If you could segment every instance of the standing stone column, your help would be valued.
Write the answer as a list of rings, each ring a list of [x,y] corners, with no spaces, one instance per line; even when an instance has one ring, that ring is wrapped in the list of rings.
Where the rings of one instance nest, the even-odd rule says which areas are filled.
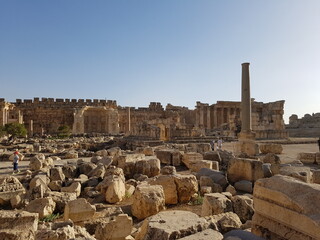
[[[250,86],[249,66],[250,63],[243,63],[242,66],[242,93],[241,104],[242,120],[242,127],[241,131],[246,132],[251,132],[252,128],[251,127],[251,105]]]
[[[214,107],[213,120],[213,128],[216,128],[218,123],[217,122],[217,111],[216,107]]]
[[[251,105],[250,86],[249,67],[249,63],[242,63],[242,85],[241,118],[242,123],[241,130],[238,137],[239,141],[236,145],[236,153],[245,153],[251,156],[258,155],[259,151],[258,145],[255,142],[255,134],[252,130],[251,125]]]
[[[131,131],[131,110],[129,106],[128,108],[128,135],[130,135]]]
[[[207,129],[211,129],[211,115],[210,106],[207,106]]]

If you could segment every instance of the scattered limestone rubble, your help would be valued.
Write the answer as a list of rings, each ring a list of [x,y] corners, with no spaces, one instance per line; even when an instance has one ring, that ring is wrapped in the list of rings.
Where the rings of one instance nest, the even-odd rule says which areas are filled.
[[[146,239],[150,240],[175,239],[195,240],[201,239],[252,240],[275,239],[300,239],[317,239],[320,234],[318,206],[320,191],[320,170],[311,169],[302,164],[318,162],[318,153],[302,153],[298,155],[299,160],[291,164],[282,164],[278,155],[283,150],[280,144],[261,144],[260,149],[263,154],[259,158],[242,155],[236,157],[226,151],[211,151],[210,144],[169,144],[156,147],[140,146],[135,151],[123,150],[119,147],[106,146],[106,139],[102,137],[86,141],[77,139],[70,142],[59,140],[40,140],[32,144],[20,145],[25,158],[30,161],[29,170],[22,174],[0,177],[0,208],[12,210],[0,210],[0,236],[6,239],[42,239],[46,240],[61,239],[84,239],[113,240]],[[90,151],[98,146],[102,150]],[[11,153],[6,153],[9,159]]]

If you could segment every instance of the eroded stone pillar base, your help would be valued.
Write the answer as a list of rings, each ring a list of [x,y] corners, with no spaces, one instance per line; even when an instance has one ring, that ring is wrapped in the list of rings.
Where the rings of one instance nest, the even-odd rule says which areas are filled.
[[[250,156],[254,156],[258,154],[259,152],[259,148],[258,144],[255,143],[255,133],[251,131],[243,131],[239,133],[239,141],[236,143],[235,148],[235,152],[237,155],[241,153],[245,153]]]

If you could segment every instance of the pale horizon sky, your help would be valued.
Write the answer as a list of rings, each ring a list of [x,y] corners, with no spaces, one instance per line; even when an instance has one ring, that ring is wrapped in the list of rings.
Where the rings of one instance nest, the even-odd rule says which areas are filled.
[[[244,0],[240,1],[234,0],[163,0],[159,1],[99,0],[58,0],[54,1],[32,0],[0,0],[0,97],[12,103],[17,99],[32,99],[36,97],[100,99],[116,100],[120,106],[145,107],[151,102],[161,102],[164,107],[169,103],[194,109],[197,101],[213,104],[217,101],[241,101],[241,63],[250,61],[251,97],[260,102],[286,101],[284,119],[287,123],[290,114],[296,114],[301,118],[304,114],[320,112],[320,30],[320,1],[316,0]]]

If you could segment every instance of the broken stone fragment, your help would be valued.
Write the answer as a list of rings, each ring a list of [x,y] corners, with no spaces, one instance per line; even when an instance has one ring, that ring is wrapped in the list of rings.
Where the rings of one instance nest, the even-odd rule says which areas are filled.
[[[270,178],[261,179],[255,183],[254,192],[254,204],[255,212],[253,218],[252,226],[253,233],[261,237],[272,236],[276,239],[287,238],[288,235],[292,239],[318,239],[320,235],[320,224],[319,220],[320,212],[319,198],[320,194],[320,186],[317,184],[309,184],[287,176],[277,175]]]
[[[249,220],[251,220],[254,213],[253,203],[253,199],[250,198],[250,197],[243,195],[237,195],[239,196],[234,196],[231,198],[233,207],[233,211],[238,215],[242,223],[244,223]]]
[[[201,216],[207,216],[214,215],[226,212],[232,212],[232,204],[231,200],[224,195],[220,193],[210,193],[204,195],[204,198],[201,211]]]
[[[170,175],[160,175],[162,176],[157,176],[153,178],[148,179],[147,182],[151,185],[160,185],[163,187],[165,198],[165,204],[177,204],[178,202],[178,197],[177,186],[176,186],[174,177]]]
[[[177,189],[178,195],[178,201],[181,203],[185,203],[189,202],[194,194],[198,192],[198,183],[196,177],[193,175],[189,175],[175,174],[177,175],[173,175]]]
[[[190,235],[186,237],[180,238],[180,240],[213,240],[220,240],[224,239],[223,235],[219,232],[212,229],[206,229],[206,230]]]
[[[233,159],[229,161],[229,163],[227,171],[227,175],[229,182],[234,183],[243,180],[253,181],[253,182],[259,179],[264,177],[264,174],[262,166],[264,164],[260,161],[251,159],[239,158],[233,158]]]
[[[283,149],[281,144],[271,144],[267,143],[269,144],[261,144],[260,143],[259,148],[261,152],[261,153],[265,154],[269,153],[280,154],[282,153]]]
[[[73,182],[70,186],[66,187],[62,187],[61,190],[61,192],[64,192],[75,193],[77,197],[79,197],[81,193],[81,184],[78,182]]]
[[[209,223],[211,228],[212,228],[224,234],[225,233],[235,229],[240,229],[240,228],[242,224],[240,219],[237,214],[236,214],[232,212],[226,212],[224,213],[223,213],[206,217],[205,218]]]
[[[24,211],[14,211],[0,210],[0,235],[2,239],[16,239],[31,240],[35,239],[35,234],[38,228],[38,220],[39,218],[37,213],[31,213]]]
[[[39,218],[41,219],[53,213],[55,209],[56,204],[51,197],[47,197],[45,198],[41,198],[30,201],[30,202],[26,207],[26,209],[28,212],[37,213],[39,214]]]
[[[146,239],[153,240],[160,240],[179,239],[202,231],[208,228],[209,224],[205,219],[200,217],[194,213],[187,211],[164,211],[159,213],[144,220],[140,230],[135,238],[137,240],[142,240]]]
[[[253,186],[252,182],[246,180],[242,180],[237,182],[234,184],[235,189],[238,191],[240,191],[248,193],[252,193],[253,191]]]
[[[64,181],[65,179],[65,175],[64,175],[61,167],[53,167],[55,168],[51,168],[50,171],[50,180],[53,181]]]
[[[9,204],[10,199],[15,196],[18,195],[25,193],[25,189],[21,183],[16,177],[10,176],[8,177],[4,177],[0,178],[0,206],[2,205]]]
[[[94,215],[96,211],[96,207],[87,202],[87,200],[83,198],[79,198],[79,199],[74,200],[67,203],[64,210],[64,219],[66,222],[69,218],[70,219],[74,222],[79,222],[91,219]]]
[[[155,214],[165,209],[165,198],[163,189],[161,185],[156,185],[142,184],[137,186],[133,196],[133,202],[131,207],[132,215],[138,218],[139,219],[145,219],[145,218]]]
[[[101,240],[109,240],[124,239],[129,235],[131,234],[132,228],[132,224],[133,222],[131,217],[130,217],[126,214],[119,214],[119,215],[115,217],[111,220],[108,222],[102,223],[98,225],[96,229],[95,234],[96,239]]]

